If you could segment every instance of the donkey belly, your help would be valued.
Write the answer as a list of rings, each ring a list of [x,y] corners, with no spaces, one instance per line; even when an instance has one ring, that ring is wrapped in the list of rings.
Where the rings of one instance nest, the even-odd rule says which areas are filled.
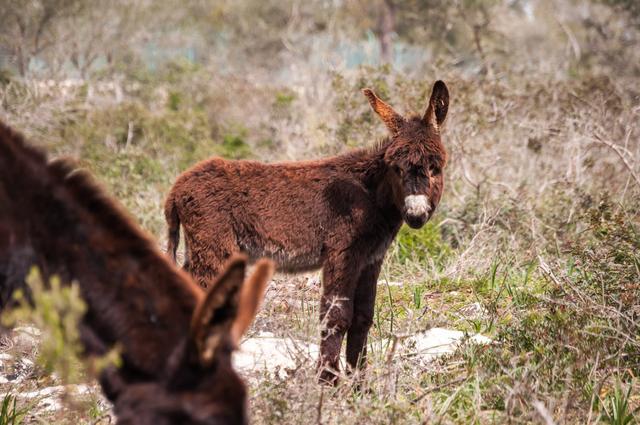
[[[321,246],[311,245],[307,246],[301,245],[287,246],[282,243],[268,240],[266,241],[246,241],[239,240],[239,248],[250,256],[251,261],[255,261],[260,258],[267,257],[276,262],[278,270],[291,273],[308,271],[321,268],[323,260],[323,250]]]

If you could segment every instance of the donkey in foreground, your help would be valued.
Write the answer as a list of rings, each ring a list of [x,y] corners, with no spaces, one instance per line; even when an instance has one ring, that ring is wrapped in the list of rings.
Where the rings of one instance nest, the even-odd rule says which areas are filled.
[[[253,319],[272,271],[272,262],[265,260],[259,262],[253,275],[244,282],[246,258],[241,255],[232,258],[206,294],[188,275],[171,264],[147,235],[140,230],[88,175],[64,161],[47,162],[46,155],[25,143],[22,137],[0,122],[0,291],[3,295],[24,284],[24,275],[32,264],[38,265],[44,276],[59,275],[63,281],[77,281],[88,309],[79,326],[85,355],[103,355],[116,345],[120,347],[122,363],[120,367],[110,366],[101,373],[100,380],[104,393],[113,403],[119,424],[243,424],[247,423],[245,386],[231,366],[231,354]]]
[[[270,164],[248,161],[232,161],[214,158],[199,163],[179,176],[166,201],[165,214],[168,225],[169,253],[175,261],[181,223],[184,230],[186,246],[184,267],[204,286],[220,273],[224,261],[236,252],[245,252],[252,261],[263,256],[275,260],[279,268],[290,273],[323,268],[320,312],[323,325],[319,364],[322,381],[334,382],[343,336],[347,335],[347,361],[352,369],[364,364],[367,335],[373,320],[377,279],[385,253],[403,222],[416,229],[424,225],[434,212],[443,193],[443,171],[448,157],[441,141],[441,129],[447,114],[449,99],[448,89],[441,80],[434,84],[425,115],[404,118],[368,89],[363,92],[392,135],[373,148],[357,150],[338,156],[312,161]]]

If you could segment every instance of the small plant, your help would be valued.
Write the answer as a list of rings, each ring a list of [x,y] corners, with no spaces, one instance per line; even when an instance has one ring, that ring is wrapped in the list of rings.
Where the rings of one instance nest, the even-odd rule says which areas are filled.
[[[425,288],[421,285],[418,285],[413,288],[413,300],[414,308],[416,309],[420,309],[422,305],[422,300]]]
[[[607,395],[602,404],[603,411],[601,417],[602,421],[608,424],[615,425],[626,425],[631,423],[635,423],[635,418],[634,414],[638,409],[630,411],[629,399],[631,394],[632,386],[631,384],[626,391],[626,393],[619,382],[617,382],[613,392]]]
[[[14,326],[18,323],[29,323],[41,330],[42,336],[38,351],[37,363],[48,373],[56,372],[64,383],[73,383],[82,382],[85,377],[85,371],[84,362],[80,358],[82,350],[78,328],[78,324],[86,312],[86,305],[81,297],[79,286],[75,283],[64,285],[57,276],[51,278],[47,287],[43,281],[38,269],[33,267],[26,280],[30,293],[28,298],[21,290],[14,294],[19,306],[3,314],[2,323],[6,326]],[[91,359],[90,368],[98,371],[107,366],[113,364],[117,366],[120,362],[117,348],[110,351],[102,357]]]
[[[17,398],[14,394],[7,393],[4,397],[1,404],[0,413],[0,425],[17,425],[22,423],[25,416],[29,409],[29,406],[18,408],[17,405]]]
[[[31,292],[32,305],[22,292],[18,291],[15,296],[19,306],[3,315],[3,324],[11,327],[20,322],[31,323],[43,332],[38,357],[38,363],[49,373],[57,371],[65,382],[78,382],[81,376],[81,363],[78,358],[81,348],[79,340],[78,323],[86,311],[86,306],[80,296],[80,291],[77,284],[63,286],[59,278],[54,276],[49,280],[49,288],[47,290],[38,270],[33,267],[26,280],[27,284]]]
[[[237,134],[228,134],[223,137],[222,143],[219,147],[218,151],[221,156],[231,159],[243,159],[251,156],[251,148],[245,140],[245,136],[242,132]]]
[[[295,93],[290,91],[278,91],[275,96],[274,106],[280,108],[286,108],[290,106],[296,98]]]
[[[91,419],[95,421],[92,423],[100,423],[100,419],[105,417],[108,412],[108,408],[102,405],[99,398],[95,397],[96,398],[91,399],[88,406],[87,413]]]
[[[182,97],[180,93],[175,91],[173,91],[169,93],[169,94],[167,102],[168,104],[168,108],[173,111],[178,111],[180,108],[182,101]]]

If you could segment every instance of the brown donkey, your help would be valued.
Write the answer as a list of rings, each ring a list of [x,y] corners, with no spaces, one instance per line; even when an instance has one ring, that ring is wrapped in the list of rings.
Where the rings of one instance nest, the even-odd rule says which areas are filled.
[[[421,228],[433,213],[443,193],[443,171],[448,157],[441,141],[441,129],[448,111],[449,93],[445,84],[438,80],[434,85],[425,115],[404,118],[368,89],[363,92],[392,135],[373,148],[357,150],[338,156],[312,161],[270,164],[248,161],[232,161],[214,158],[199,163],[179,176],[166,201],[165,214],[168,224],[169,251],[175,262],[180,223],[184,229],[186,246],[184,267],[204,286],[219,273],[225,260],[237,252],[245,252],[251,260],[265,256],[274,259],[281,270],[292,272],[323,268],[320,313],[324,324],[321,343],[321,380],[335,380],[342,340],[347,333],[347,362],[353,368],[365,362],[367,333],[373,321],[376,284],[383,258],[404,220],[411,228]]]
[[[64,281],[77,280],[88,311],[79,325],[81,338],[87,355],[102,355],[116,345],[121,349],[122,367],[108,367],[100,376],[103,391],[112,402],[120,424],[243,424],[247,422],[245,386],[231,366],[231,353],[253,319],[272,270],[270,261],[259,262],[253,275],[244,282],[246,258],[239,256],[232,258],[206,293],[185,273],[175,267],[157,247],[156,243],[140,230],[89,176],[63,161],[48,162],[44,154],[25,143],[22,137],[0,123],[0,290],[5,304],[11,290],[24,285],[24,275],[32,264],[38,265],[45,276],[60,275]]]

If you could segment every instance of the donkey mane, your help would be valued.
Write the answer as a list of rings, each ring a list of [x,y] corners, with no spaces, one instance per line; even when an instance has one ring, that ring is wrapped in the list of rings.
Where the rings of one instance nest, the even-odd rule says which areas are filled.
[[[134,222],[130,214],[117,202],[104,192],[103,188],[87,170],[79,169],[73,160],[66,158],[61,158],[49,162],[48,168],[69,191],[78,205],[91,212],[91,216],[100,226],[120,235],[116,242],[125,243],[138,252],[148,252],[154,254],[160,253],[156,242]],[[155,259],[165,270],[173,270],[170,264],[161,255]],[[189,287],[200,296],[201,294],[192,283],[190,279],[185,279],[183,284]]]
[[[382,167],[385,152],[391,144],[393,140],[389,137],[385,137],[378,141],[373,146],[352,150],[324,160],[331,161],[348,166],[351,171],[355,173],[361,173],[366,175],[370,175],[380,171],[378,168],[372,168],[372,165],[376,167]],[[448,158],[447,152],[441,145],[435,144],[423,144],[416,158],[409,158],[410,161],[416,162],[421,157],[429,155],[442,159],[441,167],[445,168]],[[412,119],[419,119],[418,116]]]
[[[9,150],[4,154],[13,156],[16,160],[7,164],[15,167],[11,177],[18,178],[17,172],[26,172],[29,178],[43,180],[49,179],[52,186],[63,187],[70,194],[77,205],[91,211],[93,220],[97,220],[107,228],[114,226],[122,234],[132,238],[132,243],[143,245],[152,250],[156,249],[150,237],[137,226],[133,222],[129,214],[116,202],[107,195],[92,175],[85,170],[79,169],[76,163],[69,158],[59,158],[49,161],[44,151],[27,143],[23,135],[15,131],[4,123],[0,122],[0,139],[4,142],[0,148]]]

